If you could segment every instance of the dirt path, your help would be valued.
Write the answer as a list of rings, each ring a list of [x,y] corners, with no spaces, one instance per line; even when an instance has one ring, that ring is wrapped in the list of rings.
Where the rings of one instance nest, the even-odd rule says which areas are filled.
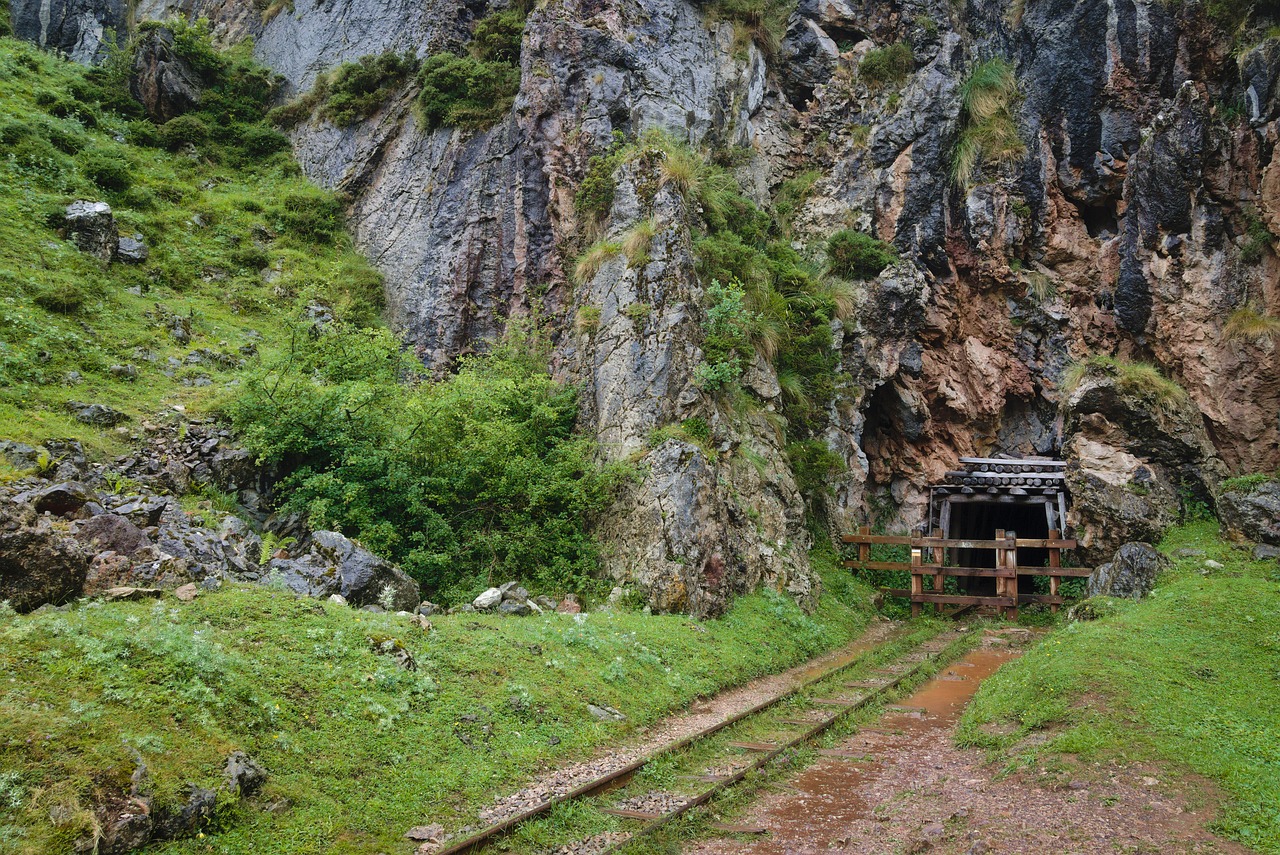
[[[495,823],[542,803],[651,753],[782,693],[834,666],[851,662],[886,642],[901,624],[877,620],[858,639],[839,649],[778,674],[763,677],[692,704],[685,713],[667,718],[638,734],[626,743],[590,760],[546,772],[524,789],[500,799],[479,813],[480,823],[475,829]]]
[[[686,848],[686,855],[813,855],[832,852],[883,853],[1035,853],[1041,855],[1072,853],[1244,853],[1250,850],[1211,835],[1204,827],[1213,817],[1213,799],[1205,797],[1203,782],[1168,783],[1152,768],[1075,766],[1067,777],[1020,773],[998,780],[979,749],[955,749],[952,738],[961,713],[983,679],[1016,654],[1005,648],[983,647],[955,663],[871,727],[856,733],[836,749],[853,757],[826,756],[732,821],[769,828],[760,838],[716,839]]]

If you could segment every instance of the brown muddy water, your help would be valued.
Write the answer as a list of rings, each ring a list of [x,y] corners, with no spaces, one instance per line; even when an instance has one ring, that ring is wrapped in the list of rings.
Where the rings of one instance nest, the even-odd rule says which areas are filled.
[[[856,733],[831,753],[787,784],[793,793],[759,818],[771,830],[768,838],[743,844],[739,851],[756,855],[795,855],[802,852],[827,851],[855,821],[871,818],[876,805],[867,803],[856,794],[872,789],[866,785],[881,773],[875,760],[877,752],[949,739],[962,712],[984,679],[1019,654],[1006,649],[976,649],[952,664],[908,698],[887,709],[880,719],[862,730],[881,734],[873,748],[863,749]]]

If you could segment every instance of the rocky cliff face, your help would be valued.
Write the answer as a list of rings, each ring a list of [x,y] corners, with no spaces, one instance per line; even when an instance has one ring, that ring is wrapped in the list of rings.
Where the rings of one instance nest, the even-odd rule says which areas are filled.
[[[735,173],[748,194],[767,207],[785,180],[817,171],[792,219],[796,246],[820,264],[828,235],[851,226],[894,244],[903,260],[857,288],[853,317],[832,323],[841,371],[822,437],[846,464],[828,504],[833,529],[863,522],[872,506],[894,527],[921,520],[926,486],[963,455],[1068,453],[1098,463],[1129,497],[1175,490],[1178,466],[1113,435],[1106,446],[1134,457],[1134,466],[1115,468],[1097,455],[1107,432],[1064,403],[1066,367],[1095,353],[1153,364],[1186,389],[1185,417],[1212,444],[1198,449],[1210,496],[1220,468],[1242,473],[1280,466],[1280,374],[1274,318],[1280,314],[1280,157],[1280,41],[1265,36],[1277,10],[1266,4],[1168,4],[1151,0],[972,0],[959,6],[937,0],[800,0],[777,46],[687,0],[549,0],[529,15],[523,40],[520,91],[511,112],[486,131],[425,130],[412,110],[413,84],[368,120],[346,129],[315,120],[292,132],[297,155],[310,177],[347,192],[356,239],[386,275],[391,317],[428,363],[440,367],[498,334],[509,316],[536,306],[555,331],[555,370],[584,386],[585,420],[609,457],[639,459],[647,474],[600,529],[611,544],[608,572],[643,586],[657,607],[715,612],[726,594],[763,581],[809,595],[804,511],[772,418],[780,391],[767,363],[748,373],[745,387],[763,416],[736,415],[695,383],[705,309],[682,198],[640,190],[654,180],[633,162],[620,171],[606,236],[652,220],[655,238],[642,268],[616,255],[575,289],[568,272],[589,231],[572,202],[590,157],[623,135],[660,127],[696,147],[735,151]],[[337,0],[261,10],[244,0],[148,1],[138,15],[206,15],[229,40],[254,35],[257,55],[300,92],[337,62],[387,50],[430,54],[465,41],[484,4]],[[653,447],[653,430],[696,416],[713,426],[709,447],[669,438]],[[974,70],[997,57],[1014,82],[985,107]],[[883,73],[884,47],[906,45],[906,61]],[[957,148],[978,145],[972,169],[957,178]],[[598,325],[587,331],[574,319],[584,305],[599,308]],[[986,120],[997,107],[1012,123],[1012,141]],[[1122,432],[1149,413],[1109,413]],[[1153,487],[1133,482],[1154,459],[1158,471]],[[45,19],[19,5],[14,20]]]

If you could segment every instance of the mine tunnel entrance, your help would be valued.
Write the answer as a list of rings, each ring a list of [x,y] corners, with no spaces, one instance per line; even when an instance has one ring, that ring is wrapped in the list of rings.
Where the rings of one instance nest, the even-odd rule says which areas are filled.
[[[998,532],[1014,532],[1019,539],[1048,539],[1051,530],[1063,530],[1066,505],[1063,462],[1053,460],[962,458],[964,469],[948,472],[945,483],[933,487],[931,497],[931,528],[946,539],[992,541]],[[947,562],[955,567],[996,568],[996,550],[952,547]],[[958,590],[975,595],[992,595],[996,589],[996,579],[989,577],[957,577]],[[1017,564],[1023,567],[1042,567],[1048,565],[1050,550],[1028,547],[1017,550]],[[1035,577],[1019,576],[1019,593],[1032,593]]]

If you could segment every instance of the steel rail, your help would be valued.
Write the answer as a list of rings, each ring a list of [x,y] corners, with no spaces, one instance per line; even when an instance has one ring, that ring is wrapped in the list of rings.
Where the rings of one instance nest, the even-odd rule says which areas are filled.
[[[645,766],[666,755],[683,750],[689,746],[745,719],[758,714],[781,702],[813,686],[862,662],[874,654],[876,650],[868,650],[864,654],[796,684],[783,692],[694,733],[659,748],[619,768],[578,786],[563,795],[554,797],[482,829],[466,838],[434,851],[431,855],[462,855],[479,851],[501,835],[563,803],[585,797],[602,790],[621,779],[633,775]],[[891,639],[885,642],[889,644],[898,639]]]
[[[657,819],[651,821],[630,835],[627,839],[602,850],[598,855],[610,855],[621,852],[640,839],[656,831],[693,809],[705,805],[723,791],[740,783],[750,774],[762,768],[784,753],[813,740],[842,719],[867,706],[877,699],[896,689],[899,685],[921,671],[926,665],[936,662],[944,651],[957,641],[964,637],[965,633],[954,633],[954,639],[935,653],[930,654],[882,686],[870,688],[866,695],[841,708],[828,719],[818,722],[811,728],[790,741],[771,750],[741,769]],[[947,634],[942,633],[934,639]]]

